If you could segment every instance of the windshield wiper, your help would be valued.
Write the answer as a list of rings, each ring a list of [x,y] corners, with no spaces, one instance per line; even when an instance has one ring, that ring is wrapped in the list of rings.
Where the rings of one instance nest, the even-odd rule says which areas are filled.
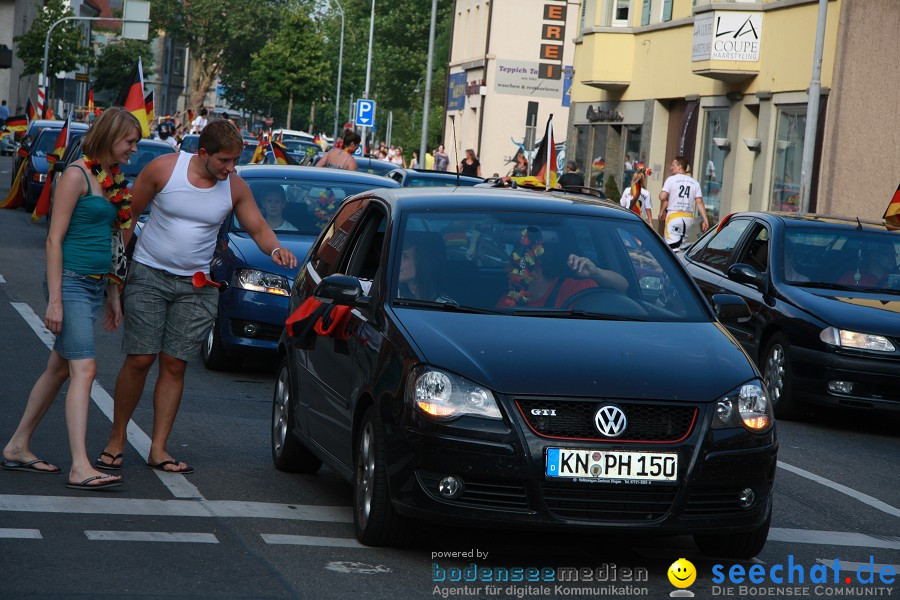
[[[395,306],[399,306],[425,308],[449,312],[453,312],[477,314],[505,314],[503,311],[491,309],[460,305],[453,303],[448,303],[415,299],[403,298],[397,298],[393,301]]]
[[[891,288],[886,288],[866,287],[842,284],[819,282],[803,282],[794,285],[802,285],[806,287],[810,287],[820,289],[826,289],[842,291],[855,292],[877,293],[896,294],[900,293],[900,290],[896,290]]]
[[[643,317],[617,315],[581,310],[547,309],[518,309],[512,311],[512,314],[520,316],[532,316],[539,317],[589,319],[619,321],[648,321]]]

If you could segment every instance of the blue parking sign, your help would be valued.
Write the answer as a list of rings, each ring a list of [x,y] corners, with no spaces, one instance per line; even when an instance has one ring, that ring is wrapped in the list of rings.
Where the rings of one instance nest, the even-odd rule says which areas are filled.
[[[356,110],[355,125],[361,127],[372,127],[374,123],[374,120],[376,105],[375,101],[366,99],[357,99]]]

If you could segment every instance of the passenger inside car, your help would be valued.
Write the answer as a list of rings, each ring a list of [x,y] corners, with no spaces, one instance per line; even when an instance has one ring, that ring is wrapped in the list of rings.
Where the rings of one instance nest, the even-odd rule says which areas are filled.
[[[437,232],[411,231],[406,233],[403,240],[398,281],[398,297],[432,301],[453,304],[457,303],[444,293],[444,278],[446,270],[446,253],[443,237]]]
[[[896,251],[894,245],[889,242],[879,240],[870,241],[859,250],[859,256],[856,266],[844,271],[838,280],[838,284],[853,286],[861,286],[879,288],[888,288],[894,286],[889,284],[889,277],[896,273],[897,266],[896,257]]]
[[[284,189],[278,184],[265,183],[254,187],[252,191],[260,204],[262,212],[267,222],[273,231],[299,231],[296,227],[285,219],[283,215],[286,203],[286,199]]]

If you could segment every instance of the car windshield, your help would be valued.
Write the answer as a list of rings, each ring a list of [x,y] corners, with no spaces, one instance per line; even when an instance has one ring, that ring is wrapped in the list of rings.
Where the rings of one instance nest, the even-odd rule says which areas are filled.
[[[181,140],[180,150],[185,152],[196,153],[199,148],[199,136],[193,135],[186,136]]]
[[[404,184],[405,187],[436,187],[459,186],[473,186],[480,181],[466,178],[457,178],[451,175],[443,176],[440,175],[436,176],[418,175],[414,173],[409,173]]]
[[[142,145],[139,141],[137,151],[131,155],[129,162],[121,167],[121,171],[127,178],[132,179],[138,175],[145,166],[154,159],[161,155],[173,153],[175,150],[168,146],[154,145]]]
[[[326,181],[287,181],[283,179],[252,178],[247,182],[262,213],[274,231],[281,233],[299,233],[309,235],[317,235],[333,215],[344,198],[370,189],[374,186],[364,184]],[[235,215],[233,225],[234,230],[243,231]]]
[[[786,229],[782,266],[786,281],[793,284],[814,287],[868,291],[887,291],[900,294],[900,271],[898,265],[900,254],[900,236],[895,233],[861,229],[796,227]]]
[[[472,211],[414,212],[404,216],[395,253],[391,297],[394,305],[445,310],[476,310],[520,315],[665,321],[707,321],[710,317],[675,259],[656,234],[641,223],[614,218],[558,214]]]
[[[57,137],[58,137],[61,130],[59,129],[44,129],[40,133],[31,150],[32,155],[43,157],[50,153],[54,150]]]
[[[295,140],[287,139],[283,141],[283,145],[292,153],[298,155],[297,158],[304,155],[313,155],[322,150],[319,145],[315,143],[302,140]]]
[[[249,164],[256,150],[258,145],[257,143],[245,144],[239,158],[238,157],[237,165],[242,165]]]

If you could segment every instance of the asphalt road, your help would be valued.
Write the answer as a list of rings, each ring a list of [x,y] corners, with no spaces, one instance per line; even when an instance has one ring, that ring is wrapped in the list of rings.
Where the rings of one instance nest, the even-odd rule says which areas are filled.
[[[674,560],[684,556],[696,566],[697,580],[689,589],[699,598],[864,595],[886,596],[898,591],[897,581],[882,583],[878,576],[900,571],[900,421],[836,413],[812,416],[805,422],[779,422],[780,447],[772,532],[764,550],[754,561],[724,561],[701,556],[689,538],[648,538],[533,534],[464,530],[447,523],[422,526],[413,544],[399,550],[359,546],[353,535],[350,486],[326,469],[309,477],[275,471],[269,453],[269,425],[274,365],[263,359],[232,373],[209,373],[198,361],[189,365],[183,403],[170,440],[170,452],[196,469],[191,476],[164,474],[143,467],[151,430],[153,371],[134,419],[122,472],[126,485],[103,494],[65,489],[65,476],[0,471],[0,598],[231,598],[254,599],[283,598],[662,598],[674,590],[665,573]],[[0,211],[0,443],[4,443],[15,428],[30,388],[46,364],[50,336],[41,326],[46,303],[43,293],[45,221],[34,224],[22,209]],[[93,455],[103,449],[110,422],[112,389],[123,357],[120,351],[121,332],[110,334],[97,327],[98,371],[90,414],[87,448]],[[580,567],[594,579],[576,582],[465,582],[470,564],[492,569]],[[66,470],[69,465],[62,396],[49,411],[32,441],[33,450]],[[761,583],[728,581],[756,565],[766,574]],[[10,178],[11,158],[0,158],[0,194],[4,195]],[[769,573],[790,561],[796,568],[775,572],[776,577],[792,572],[793,582],[774,583]],[[865,582],[870,559],[876,573],[872,583],[858,583],[857,568]],[[626,571],[647,575],[644,581],[627,581]],[[827,566],[828,583],[811,582]]]

